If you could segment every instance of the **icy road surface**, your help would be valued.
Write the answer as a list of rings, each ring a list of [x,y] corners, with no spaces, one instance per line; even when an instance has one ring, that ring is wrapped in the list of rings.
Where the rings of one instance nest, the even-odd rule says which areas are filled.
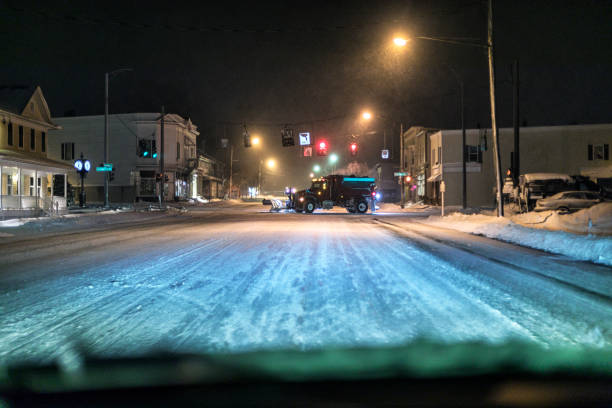
[[[496,343],[512,339],[532,341],[545,346],[612,347],[612,268],[585,263],[484,238],[419,224],[417,216],[352,215],[341,213],[307,215],[257,212],[262,206],[243,206],[233,209],[203,211],[146,224],[118,225],[94,232],[76,232],[35,240],[0,244],[0,364],[32,359],[45,361],[81,351],[101,355],[140,355],[153,351],[192,352],[239,351],[276,348],[308,349],[329,346],[396,345],[420,338],[453,343],[474,340]]]

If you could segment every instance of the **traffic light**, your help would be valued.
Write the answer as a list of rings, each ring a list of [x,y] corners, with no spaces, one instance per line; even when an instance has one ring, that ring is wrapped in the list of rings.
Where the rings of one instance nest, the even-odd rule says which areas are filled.
[[[113,181],[115,177],[115,175],[114,171],[115,170],[109,172],[109,181]]]
[[[358,150],[358,146],[356,142],[353,142],[349,145],[349,149],[352,156],[356,156]]]
[[[324,156],[328,155],[328,151],[329,147],[327,142],[324,140],[322,140],[318,142],[317,147],[317,154],[320,156]]]
[[[149,143],[147,143],[147,140],[143,139],[139,139],[138,143],[138,156],[146,158],[150,157],[151,152],[149,150]]]
[[[154,140],[152,140],[151,143],[151,157],[155,159],[158,156],[157,151],[156,141]]]
[[[246,148],[250,148],[252,145],[251,141],[251,137],[246,127],[246,125],[243,125],[243,131],[244,147]]]
[[[282,129],[281,128],[282,146],[285,147],[294,146],[295,144],[293,129],[290,128],[286,126]]]

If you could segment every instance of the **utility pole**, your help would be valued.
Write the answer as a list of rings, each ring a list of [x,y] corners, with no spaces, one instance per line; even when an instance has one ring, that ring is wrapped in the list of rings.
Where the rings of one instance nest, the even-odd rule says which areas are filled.
[[[488,32],[487,41],[488,55],[489,75],[490,95],[491,119],[493,146],[494,164],[496,172],[497,198],[497,217],[503,217],[504,213],[502,197],[502,179],[501,164],[498,129],[496,119],[495,89],[494,58],[493,17],[492,0],[488,0]]]
[[[467,206],[467,188],[466,165],[466,140],[465,119],[464,96],[464,82],[455,69],[449,66],[450,70],[454,75],[458,82],[460,90],[460,112],[461,118],[462,140],[462,206],[465,210]]]
[[[461,112],[462,141],[462,205],[463,209],[467,209],[467,188],[466,165],[466,138],[465,119],[464,96],[464,84],[463,80],[460,80],[460,90],[461,94],[460,98]]]
[[[122,68],[114,71],[105,73],[105,106],[104,129],[104,164],[108,163],[109,159],[109,89],[109,82],[111,77],[121,72],[128,71],[133,71],[133,68]],[[104,179],[104,207],[107,208],[109,207],[109,172],[105,172]]]
[[[159,169],[161,177],[160,182],[160,194],[159,196],[160,208],[162,207],[164,198],[165,186],[164,162],[165,158],[164,147],[165,149],[164,134],[165,108],[163,104],[161,108],[160,133],[160,158]]]
[[[518,183],[520,172],[520,156],[519,113],[519,63],[516,59],[513,64],[513,114],[514,136],[514,163],[512,163],[513,182],[514,182],[515,187]]]
[[[232,195],[233,171],[233,144],[230,143],[230,163],[229,186],[229,198],[232,199]]]
[[[105,74],[105,107],[104,130],[104,164],[108,163],[108,151],[109,147],[108,142],[109,120],[109,74],[107,71]],[[104,208],[109,208],[109,179],[108,172],[104,172]]]
[[[403,123],[401,123],[400,126],[400,173],[404,173],[404,159],[403,136]],[[403,209],[405,206],[405,187],[404,189],[405,177],[403,176],[399,176],[401,177],[401,181],[400,188],[401,198],[400,207]]]

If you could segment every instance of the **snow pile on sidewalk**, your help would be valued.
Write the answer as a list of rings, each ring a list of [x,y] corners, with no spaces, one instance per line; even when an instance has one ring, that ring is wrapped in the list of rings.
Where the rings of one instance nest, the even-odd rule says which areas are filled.
[[[437,226],[454,229],[468,233],[477,234],[557,254],[561,254],[576,259],[604,264],[612,266],[612,236],[603,236],[612,232],[612,203],[603,203],[588,209],[572,214],[562,215],[550,212],[546,213],[538,213],[514,216],[510,219],[478,214],[468,215],[457,213],[445,217],[433,216],[427,218],[426,223]],[[589,218],[591,234],[585,235],[589,228]]]

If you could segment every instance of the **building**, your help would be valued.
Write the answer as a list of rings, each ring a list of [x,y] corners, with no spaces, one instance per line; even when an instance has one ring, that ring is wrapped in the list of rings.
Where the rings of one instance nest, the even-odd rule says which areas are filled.
[[[429,139],[432,134],[438,132],[438,129],[433,129],[421,127],[410,127],[403,135],[404,156],[403,154],[404,164],[400,167],[409,175],[411,179],[409,183],[404,183],[405,195],[405,200],[410,202],[427,201],[427,180],[430,174],[429,159]]]
[[[104,203],[104,178],[107,174],[113,179],[109,183],[109,202],[114,203],[130,203],[136,201],[157,201],[159,194],[159,184],[156,180],[156,175],[160,173],[160,160],[163,154],[164,195],[166,200],[179,200],[191,198],[197,190],[194,181],[193,173],[199,166],[196,149],[197,128],[191,121],[176,114],[166,113],[163,126],[164,140],[164,147],[162,152],[161,143],[162,122],[160,113],[130,113],[109,115],[109,155],[108,160],[113,166],[113,173],[95,171],[95,166],[101,166],[104,160],[104,115],[89,116],[63,117],[53,119],[62,127],[49,145],[49,156],[69,164],[81,155],[92,162],[92,170],[85,180],[84,188],[89,202]],[[74,184],[78,184],[78,176],[75,172],[69,175],[69,181]]]
[[[195,187],[192,192],[192,197],[195,198],[198,196],[209,200],[219,198],[224,198],[225,194],[224,181],[224,164],[216,159],[206,155],[200,155],[198,158],[198,166],[193,174],[193,184]]]
[[[47,157],[48,146],[55,135],[49,135],[49,131],[54,131],[60,128],[52,121],[49,109],[40,87],[35,88],[18,86],[16,87],[0,87],[0,212],[2,217],[33,216],[63,211],[67,208],[67,193],[66,174],[74,170],[71,165],[51,160]]]
[[[612,124],[594,124],[592,125],[578,125],[531,127],[520,128],[520,173],[558,173],[587,176],[597,182],[612,178],[612,162],[610,158],[610,145],[612,145]],[[416,140],[418,134],[427,139],[404,144],[405,154],[408,161],[407,166],[414,176],[412,183],[418,191],[422,184],[418,181],[423,173],[426,179],[423,198],[427,202],[439,204],[441,200],[440,184],[443,180],[446,187],[445,204],[451,206],[462,206],[462,159],[461,155],[462,137],[461,130],[444,130],[423,132],[423,128],[412,128],[405,132],[406,141]],[[466,161],[467,207],[491,207],[495,205],[496,172],[494,167],[491,134],[490,129],[468,129],[466,133]],[[501,158],[501,167],[504,174],[511,168],[514,144],[513,128],[501,128],[499,134]],[[410,167],[414,153],[416,167]],[[421,149],[418,144],[425,148],[425,154]],[[419,169],[425,162],[425,169]]]

